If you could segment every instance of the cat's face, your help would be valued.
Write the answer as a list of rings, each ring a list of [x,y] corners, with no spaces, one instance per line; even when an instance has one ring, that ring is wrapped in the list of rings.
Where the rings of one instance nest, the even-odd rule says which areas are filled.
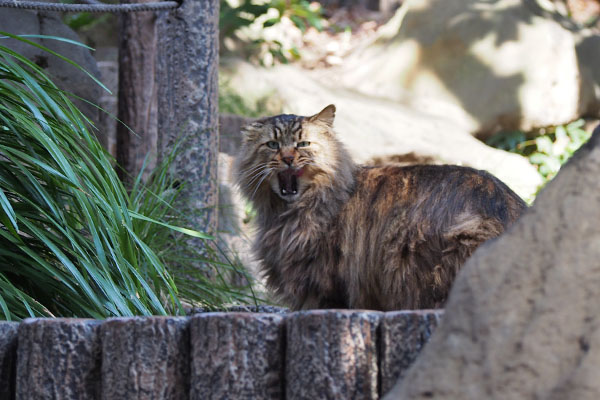
[[[308,188],[317,181],[324,179],[321,175],[332,174],[337,155],[335,151],[336,142],[332,128],[336,107],[329,105],[319,113],[310,117],[283,114],[257,121],[244,128],[244,142],[238,165],[240,183],[246,194],[252,200],[255,194],[267,185],[278,196],[286,202],[296,202]]]

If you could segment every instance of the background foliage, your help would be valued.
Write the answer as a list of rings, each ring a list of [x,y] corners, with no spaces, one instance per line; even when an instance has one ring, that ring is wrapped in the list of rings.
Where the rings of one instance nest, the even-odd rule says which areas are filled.
[[[560,168],[591,136],[591,132],[584,130],[585,121],[580,119],[569,124],[546,128],[538,131],[527,133],[520,131],[501,132],[487,140],[488,145],[526,156],[531,164],[535,165],[543,179],[544,185],[556,175]]]
[[[257,57],[261,63],[265,58],[265,53],[270,54],[272,58],[284,64],[291,60],[300,58],[300,53],[294,45],[286,43],[282,40],[265,35],[264,29],[273,27],[286,21],[291,21],[303,34],[308,27],[313,27],[320,31],[323,27],[323,12],[319,3],[302,0],[270,0],[266,1],[246,0],[241,0],[232,5],[233,1],[222,0],[220,4],[220,36],[223,47],[245,52],[247,57]],[[229,42],[224,41],[229,38]],[[234,42],[239,42],[239,46]]]

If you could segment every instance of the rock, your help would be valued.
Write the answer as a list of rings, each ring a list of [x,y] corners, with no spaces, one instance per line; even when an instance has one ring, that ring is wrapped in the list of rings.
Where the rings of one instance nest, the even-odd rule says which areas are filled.
[[[221,153],[225,153],[231,156],[236,156],[241,145],[241,141],[242,137],[241,132],[242,127],[256,119],[232,114],[228,114],[224,113],[219,115],[219,150]]]
[[[373,312],[320,310],[308,312],[295,312],[289,318],[287,324],[286,373],[286,400],[304,399],[378,399],[377,381],[378,371],[377,364],[376,331],[382,313]]]
[[[189,318],[153,317],[151,318],[112,318],[105,321],[101,327],[102,351],[102,399],[188,399],[189,389]]]
[[[42,68],[59,88],[93,103],[98,101],[101,96],[103,89],[82,71],[55,56],[30,45],[12,39],[2,40],[2,45],[13,49],[34,62]],[[52,13],[2,8],[0,15],[0,25],[2,30],[17,35],[46,35],[60,37],[79,42],[78,36],[60,20],[60,15]],[[48,39],[26,38],[46,47],[75,62],[97,78],[101,76],[90,50],[83,47],[60,41]],[[97,126],[99,119],[99,109],[79,99],[71,98],[79,110]],[[108,143],[108,137],[101,131],[95,131],[100,142],[106,147]]]
[[[234,271],[229,271],[228,281],[237,286],[246,286],[249,282],[249,277],[253,278],[255,285],[254,289],[262,293],[265,289],[265,283],[259,271],[259,265],[252,251],[254,228],[248,223],[247,202],[243,197],[235,183],[233,165],[234,157],[224,152],[219,152],[219,189],[218,240],[224,244],[220,249],[226,257],[225,261],[234,263],[251,275],[247,276]]]
[[[15,391],[15,378],[17,359],[17,333],[19,324],[15,322],[0,321],[0,399],[13,399]]]
[[[218,311],[219,312],[240,313],[271,313],[284,315],[288,313],[290,309],[283,307],[264,305],[253,306],[249,305],[241,306],[235,306],[225,307],[222,309],[215,310],[202,307],[193,308],[186,310],[186,315],[192,315],[202,313],[206,313]]]
[[[408,369],[416,359],[436,328],[443,314],[443,310],[417,310],[413,311],[400,311],[384,313],[380,325],[380,371],[381,393],[387,393],[398,380],[403,377]]]
[[[101,348],[99,335],[100,321],[81,319],[27,319],[19,325],[18,333],[16,396],[17,400],[51,399],[98,399],[100,395],[100,352]]]
[[[271,313],[284,315],[290,312],[288,308],[273,306],[263,305],[253,306],[247,305],[249,306],[232,306],[227,308],[227,312],[237,312],[260,313]]]
[[[355,93],[323,81],[322,72],[301,70],[294,66],[280,66],[266,70],[241,62],[230,69],[237,71],[229,78],[230,86],[240,93],[252,93],[255,97],[260,93],[278,96],[285,101],[285,112],[310,116],[332,102],[337,106],[335,129],[355,160],[360,163],[372,163],[374,158],[385,159],[402,158],[406,155],[415,155],[442,163],[465,165],[489,171],[510,186],[518,194],[526,199],[532,197],[541,182],[541,178],[533,166],[522,156],[491,148],[470,135],[468,131],[447,118],[416,110],[400,103],[373,98]]]
[[[98,100],[98,105],[107,112],[100,112],[99,115],[98,129],[106,139],[106,148],[111,155],[116,158],[117,152],[117,144],[116,140],[117,122],[115,118],[118,114],[118,63],[115,61],[98,61],[98,66],[103,82],[112,93],[104,91]]]
[[[529,129],[567,123],[576,119],[587,110],[594,109],[597,117],[600,92],[591,90],[599,86],[598,73],[588,74],[579,71],[598,67],[600,50],[599,36],[577,29],[573,23],[557,14],[552,14],[540,7],[536,1],[506,0],[414,0],[407,2],[369,45],[357,50],[346,61],[341,71],[335,71],[330,75],[339,85],[372,96],[404,102],[422,111],[452,119],[465,130],[485,138],[499,129]],[[586,55],[582,56],[579,41],[586,41]]]
[[[583,146],[539,195],[533,206],[503,235],[481,246],[467,262],[455,281],[442,322],[414,365],[386,398],[393,399],[600,399],[600,380],[596,379],[600,359],[600,270],[598,262],[600,255],[600,129],[598,126],[589,142]]]
[[[576,48],[581,77],[581,83],[579,87],[581,100],[580,101],[580,112],[585,115],[589,115],[596,116],[600,115],[600,57],[598,57],[600,46],[600,35],[582,35],[578,40]]]
[[[194,315],[191,319],[191,382],[190,399],[282,399],[283,388],[284,316],[275,314],[232,313],[207,313]]]

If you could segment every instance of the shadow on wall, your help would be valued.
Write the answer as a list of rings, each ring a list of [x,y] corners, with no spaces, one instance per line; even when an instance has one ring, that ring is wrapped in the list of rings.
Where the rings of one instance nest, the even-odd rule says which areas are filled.
[[[494,71],[495,67],[486,63],[472,52],[473,47],[486,40],[491,41],[487,46],[493,46],[496,51],[507,42],[516,42],[519,38],[519,29],[517,25],[523,21],[508,15],[516,13],[515,6],[492,12],[488,12],[477,7],[481,2],[476,1],[466,5],[456,3],[443,5],[433,1],[430,7],[417,11],[409,12],[397,37],[401,40],[412,40],[417,42],[421,50],[413,67],[406,73],[406,80],[402,83],[410,91],[421,91],[418,85],[428,85],[428,82],[420,82],[420,74],[431,73],[447,90],[468,114],[482,124],[486,124],[487,104],[503,105],[502,109],[496,109],[499,114],[509,116],[514,120],[512,124],[516,125],[521,116],[520,103],[518,93],[526,78],[521,71],[501,75]],[[496,20],[509,22],[498,29]],[[475,87],[476,82],[485,84]],[[510,125],[511,121],[505,120],[505,124]],[[427,96],[426,86],[423,90]],[[425,25],[429,29],[421,29]],[[455,19],[448,16],[456,15]]]

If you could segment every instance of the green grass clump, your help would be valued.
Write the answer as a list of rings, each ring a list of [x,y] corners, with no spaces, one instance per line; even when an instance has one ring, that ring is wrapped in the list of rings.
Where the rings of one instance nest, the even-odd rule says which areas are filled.
[[[155,250],[158,257],[166,265],[172,276],[182,301],[188,305],[208,309],[221,309],[227,305],[256,303],[263,300],[256,298],[253,289],[253,279],[239,261],[230,259],[227,251],[220,242],[218,238],[181,228],[186,225],[192,210],[185,211],[183,207],[178,205],[179,196],[186,185],[174,179],[168,171],[177,153],[176,148],[149,176],[146,184],[142,184],[143,169],[139,174],[132,187],[130,194],[132,212],[141,215],[149,215],[153,218],[135,219],[134,227],[148,247]],[[236,286],[230,282],[235,280],[246,282],[244,286]]]
[[[149,185],[143,185],[139,179],[129,194],[113,169],[112,160],[89,130],[90,123],[68,98],[44,73],[37,65],[6,47],[0,44],[0,319],[15,320],[37,316],[55,316],[100,318],[115,316],[184,314],[181,299],[204,306],[220,306],[225,302],[245,299],[243,291],[237,291],[224,282],[203,280],[201,272],[179,278],[168,272],[166,265],[183,233],[210,240],[208,236],[173,226],[179,217],[172,206],[178,194],[167,172],[169,160],[153,173]],[[21,37],[1,32],[6,40],[19,40],[52,53],[48,49]],[[193,291],[188,285],[183,292],[176,286],[178,282],[194,282]],[[215,262],[211,268],[222,268]]]

